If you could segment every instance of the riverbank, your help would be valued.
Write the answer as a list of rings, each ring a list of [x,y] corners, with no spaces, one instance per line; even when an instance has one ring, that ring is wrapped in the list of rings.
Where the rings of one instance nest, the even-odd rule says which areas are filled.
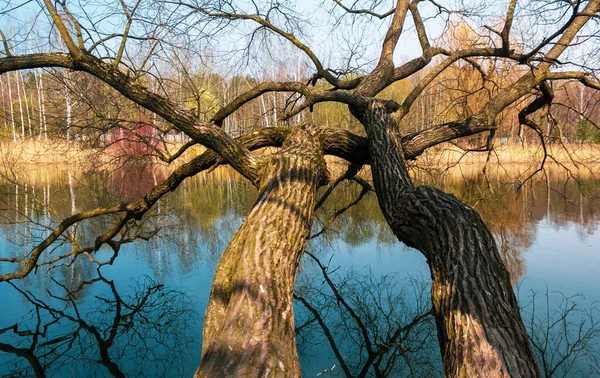
[[[496,146],[492,151],[469,151],[450,144],[444,144],[428,150],[411,165],[415,176],[445,179],[470,178],[480,175],[485,175],[490,178],[514,181],[523,181],[531,176],[540,174],[563,175],[574,178],[591,178],[600,177],[600,145],[558,144],[547,145],[545,152],[542,146],[536,145],[523,145],[514,143]]]
[[[582,145],[576,144],[548,145],[545,153],[541,145],[524,145],[514,143],[496,146],[492,152],[469,151],[450,144],[445,144],[429,149],[416,160],[408,163],[413,175],[418,181],[431,183],[468,178],[484,175],[489,179],[518,182],[524,181],[535,173],[536,178],[542,178],[547,175],[586,179],[600,177],[600,145]],[[141,161],[133,157],[123,158],[127,151],[121,148],[111,147],[103,149],[93,149],[78,141],[68,142],[61,140],[27,140],[23,141],[0,141],[0,174],[4,179],[35,182],[39,176],[44,176],[46,182],[55,175],[57,180],[63,179],[66,172],[79,176],[92,171],[117,171],[132,161]],[[192,146],[183,155],[180,161],[170,165],[156,158],[143,157],[144,164],[152,161],[152,170],[165,177],[180,164],[207,150],[200,146]],[[328,156],[326,159],[333,177],[343,173],[346,164],[340,159]],[[181,149],[181,144],[172,144],[167,146],[170,155]],[[217,175],[226,180],[236,179],[237,175],[229,173]],[[268,155],[273,149],[265,149],[261,152]],[[362,174],[368,179],[368,166]],[[216,172],[229,170],[220,168]]]

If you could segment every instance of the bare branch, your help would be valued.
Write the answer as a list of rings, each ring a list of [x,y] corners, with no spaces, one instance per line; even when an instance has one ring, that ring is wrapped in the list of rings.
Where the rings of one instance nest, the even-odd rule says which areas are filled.
[[[502,40],[502,48],[506,56],[509,56],[510,52],[510,34],[512,26],[517,0],[511,0],[509,5],[505,22],[504,26],[501,32],[500,31],[500,36]]]
[[[260,84],[240,95],[228,104],[223,107],[211,118],[210,122],[212,122],[219,126],[221,125],[224,119],[239,109],[241,106],[265,93],[272,92],[295,92],[301,94],[307,98],[311,96],[311,92],[307,86],[297,82],[265,82]]]
[[[5,53],[5,54],[7,57],[11,57],[12,55],[10,51],[8,43],[4,34],[1,29],[0,31],[0,37],[2,40],[3,45]]]
[[[577,34],[590,18],[595,17],[600,10],[600,1],[596,0],[591,0],[586,6],[581,13],[578,12],[579,2],[574,5],[573,15],[563,27],[553,35],[544,41],[535,49],[525,57],[527,59],[531,54],[536,52],[548,43],[560,35],[562,35],[552,48],[545,55],[546,61],[541,64],[541,67],[550,67],[569,46]]]
[[[166,98],[152,92],[125,74],[110,65],[83,51],[79,51],[77,56],[58,53],[36,54],[19,57],[8,57],[0,59],[0,73],[18,69],[59,66],[89,73],[108,84],[130,100],[161,116],[195,141],[219,153],[230,165],[256,185],[259,179],[259,169],[256,159],[250,152],[237,142],[222,129],[211,123],[201,122],[194,114],[179,107]]]
[[[68,30],[56,9],[50,0],[44,0],[44,3],[54,23],[58,30],[60,35],[66,46],[69,52],[73,57],[77,57],[81,51],[74,42]]]
[[[363,14],[375,17],[381,19],[387,18],[389,16],[395,13],[396,8],[393,8],[386,12],[381,14],[375,12],[369,9],[356,9],[350,8],[346,6],[339,0],[333,0],[336,4],[346,12],[350,14]]]
[[[357,197],[352,201],[350,203],[334,212],[323,226],[321,230],[314,234],[308,237],[308,239],[312,239],[317,237],[321,235],[326,232],[333,223],[339,216],[343,214],[351,208],[358,204],[367,193],[370,191],[364,187],[362,187],[361,191]]]
[[[409,0],[398,0],[392,21],[385,36],[382,48],[380,59],[378,66],[385,64],[393,64],[392,60],[394,51],[402,31],[409,5]]]
[[[417,33],[418,38],[424,55],[431,47],[428,39],[426,30],[418,8],[419,0],[414,0],[410,2],[409,7]]]
[[[352,80],[351,81],[341,80],[332,75],[324,66],[312,49],[298,39],[295,35],[284,30],[278,27],[269,21],[268,17],[262,17],[257,15],[223,12],[212,12],[205,8],[193,6],[179,1],[174,3],[191,8],[198,12],[210,17],[216,18],[220,18],[228,20],[249,20],[254,22],[282,37],[290,42],[304,53],[311,60],[315,67],[319,77],[323,78],[328,82],[338,88],[345,89],[350,89],[354,86],[356,82]]]
[[[596,78],[584,72],[579,72],[565,71],[563,72],[552,72],[545,76],[547,80],[576,80],[580,82],[584,85],[588,87],[593,89],[600,90],[600,81],[596,80]]]
[[[66,15],[73,24],[75,28],[76,37],[77,37],[78,46],[81,50],[85,48],[85,46],[82,33],[82,29],[80,24],[75,17],[71,13],[66,5],[66,0],[62,0],[61,6]]]
[[[117,54],[113,63],[114,67],[118,67],[125,49],[126,44],[132,22],[133,22],[133,15],[139,5],[141,0],[138,0],[135,4],[133,9],[130,13],[126,5],[123,0],[120,0],[121,6],[123,11],[127,18],[127,22],[124,30],[121,42]]]

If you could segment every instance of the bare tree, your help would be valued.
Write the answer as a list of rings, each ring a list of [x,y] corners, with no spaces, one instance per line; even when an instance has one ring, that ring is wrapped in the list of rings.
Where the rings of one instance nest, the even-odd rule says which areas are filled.
[[[594,60],[574,60],[570,46],[593,43],[598,33],[597,21],[600,0],[506,2],[501,23],[493,13],[495,6],[470,7],[452,9],[433,1],[399,0],[387,5],[377,0],[349,6],[342,1],[324,4],[319,14],[330,16],[334,28],[350,19],[354,30],[363,28],[365,35],[376,35],[382,24],[384,32],[373,59],[360,60],[361,52],[374,49],[372,40],[365,41],[363,50],[347,35],[348,50],[324,52],[311,48],[304,32],[310,27],[287,1],[237,5],[232,2],[189,1],[121,2],[115,7],[104,7],[106,23],[123,22],[121,32],[106,32],[106,25],[75,5],[44,0],[41,12],[47,19],[51,35],[60,38],[58,46],[50,37],[47,52],[39,53],[9,49],[7,42],[0,63],[0,73],[45,67],[60,67],[92,75],[140,107],[161,117],[167,127],[159,132],[179,131],[192,141],[173,154],[164,151],[160,154],[167,163],[177,159],[191,144],[200,144],[210,149],[179,168],[140,199],[108,207],[83,211],[64,219],[26,258],[2,258],[18,268],[0,276],[3,281],[21,278],[31,273],[36,267],[83,255],[100,264],[113,263],[121,244],[133,240],[128,230],[162,197],[175,189],[184,179],[219,164],[228,164],[259,189],[256,203],[226,249],[216,270],[204,324],[202,362],[195,376],[300,376],[294,336],[292,292],[299,264],[312,223],[318,188],[327,184],[329,176],[323,155],[334,155],[357,165],[370,164],[379,205],[397,239],[421,251],[427,259],[432,275],[432,304],[446,376],[538,377],[540,372],[522,320],[506,267],[502,263],[495,240],[477,212],[454,197],[432,187],[413,185],[405,161],[416,158],[433,145],[485,132],[490,150],[498,126],[496,120],[503,111],[520,100],[527,103],[518,114],[519,122],[534,131],[544,146],[544,132],[532,116],[553,102],[553,82],[571,80],[597,90],[600,85],[593,73]],[[260,82],[219,108],[207,120],[163,89],[147,84],[156,76],[168,82],[161,69],[174,61],[174,51],[188,47],[212,48],[236,29],[246,33],[248,43],[241,50],[246,62],[261,61],[267,67],[277,52],[271,39],[296,47],[312,66],[311,78],[305,82],[290,80]],[[513,83],[491,94],[476,110],[461,112],[454,120],[424,126],[420,131],[407,133],[409,112],[431,83],[447,69],[458,64],[470,64],[485,78],[484,67],[498,61],[523,67]],[[292,94],[283,111],[277,110],[277,120],[289,126],[259,129],[234,139],[220,126],[248,103],[270,99],[260,97],[273,92],[273,99]],[[117,214],[117,221],[90,246],[75,246],[70,254],[42,260],[42,253],[74,225],[91,218]],[[366,138],[344,130],[286,122],[324,102],[342,103],[364,128]],[[457,18],[469,25],[480,19],[489,33],[477,44],[451,47],[429,40],[430,19],[456,22]],[[420,55],[399,65],[394,55],[411,27],[422,51]],[[382,97],[387,87],[422,73],[421,78],[404,99]],[[537,26],[533,38],[519,43],[512,30],[533,25]],[[113,258],[102,263],[90,256],[106,243],[114,250]],[[281,148],[266,157],[252,151],[266,146]],[[3,13],[16,13],[22,4],[9,2]],[[319,56],[328,54],[332,69]],[[480,14],[487,7],[493,14]]]
[[[123,295],[115,282],[107,279],[98,271],[98,276],[90,280],[76,283],[70,287],[53,280],[49,300],[42,300],[30,292],[11,283],[14,288],[31,307],[27,320],[0,330],[3,340],[0,344],[0,351],[14,355],[15,375],[40,377],[60,373],[61,369],[79,356],[88,362],[74,368],[77,373],[96,377],[99,367],[115,378],[143,374],[149,367],[158,374],[166,375],[174,371],[188,349],[186,344],[195,342],[184,332],[177,332],[182,328],[188,327],[193,317],[193,306],[190,299],[183,293],[168,289],[148,278],[138,283],[131,294]],[[80,307],[76,301],[92,286],[105,292],[98,297],[99,307],[91,311]],[[178,348],[177,352],[162,359],[149,358],[148,347],[158,350]],[[126,363],[135,358],[145,363],[133,366]]]

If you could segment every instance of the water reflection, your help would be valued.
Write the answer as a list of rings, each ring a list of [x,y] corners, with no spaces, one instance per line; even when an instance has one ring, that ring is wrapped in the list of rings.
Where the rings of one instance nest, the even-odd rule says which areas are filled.
[[[77,288],[69,288],[55,279],[46,293],[35,294],[20,287],[19,283],[8,283],[26,303],[27,313],[13,324],[0,329],[0,350],[5,353],[0,359],[4,373],[9,372],[11,377],[80,376],[111,376],[115,377],[184,375],[183,362],[188,356],[189,346],[197,342],[197,337],[188,331],[197,318],[190,298],[180,291],[169,289],[148,277],[137,282],[133,288],[122,289],[98,272],[97,277],[80,283]],[[87,295],[94,296],[82,301]]]
[[[429,298],[429,283],[421,277],[401,277],[397,274],[377,276],[370,269],[341,271],[337,268],[325,265],[314,255],[307,251],[307,263],[313,264],[318,272],[302,274],[295,290],[294,298],[298,303],[295,309],[297,338],[300,354],[306,356],[316,353],[326,345],[333,352],[336,361],[333,365],[323,366],[317,375],[331,374],[348,377],[365,377],[369,376],[384,377],[419,377],[439,374],[441,367],[436,331]],[[333,373],[337,367],[339,374]]]
[[[580,237],[594,233],[600,223],[600,180],[590,179],[578,182],[562,175],[548,173],[545,180],[530,182],[518,189],[518,184],[498,182],[492,185],[482,176],[441,183],[445,190],[474,207],[481,215],[497,238],[514,281],[519,280],[526,271],[519,253],[530,246],[535,239],[536,224],[543,221],[560,228],[570,224],[580,224]],[[5,220],[0,225],[8,238],[20,246],[38,240],[42,233],[72,213],[73,207],[80,210],[110,205],[144,194],[155,180],[164,177],[165,173],[145,165],[129,165],[118,170],[75,177],[68,171],[34,177],[29,181],[22,177],[20,181],[0,183],[0,217]],[[218,255],[255,199],[255,189],[228,170],[220,169],[209,175],[191,179],[171,195],[160,201],[151,214],[153,227],[164,229],[160,236],[182,245],[184,250],[197,251],[201,245],[208,246],[213,255]],[[393,245],[396,241],[378,208],[374,195],[370,194],[345,213],[342,220],[333,222],[322,239],[332,242],[339,240],[351,246],[359,246],[375,240],[380,244]],[[350,203],[359,195],[360,187],[349,184],[338,188],[319,211],[319,221],[315,222],[316,232],[334,211]],[[107,229],[113,220],[110,215],[85,221],[78,231],[82,243],[88,242]]]
[[[193,178],[159,202],[141,227],[161,230],[157,238],[123,247],[114,265],[101,268],[111,279],[99,277],[95,265],[82,258],[47,271],[47,267],[12,286],[0,284],[0,296],[11,305],[0,316],[0,374],[11,376],[34,376],[39,369],[35,359],[51,375],[62,369],[77,369],[78,376],[106,376],[118,374],[111,363],[124,375],[189,376],[199,364],[200,327],[215,264],[255,199],[255,189],[229,171],[220,169],[207,176]],[[356,376],[439,376],[441,362],[435,329],[427,315],[429,308],[429,279],[423,258],[397,243],[378,208],[374,194],[368,194],[310,243],[309,254],[303,260],[296,290],[296,325],[303,372],[307,375]],[[531,281],[546,262],[568,253],[564,247],[553,255],[548,255],[540,243],[540,237],[558,245],[552,234],[567,233],[582,242],[595,233],[600,221],[600,180],[577,181],[549,173],[547,179],[527,183],[516,193],[516,183],[490,182],[479,176],[441,183],[445,189],[477,209],[495,236],[514,283]],[[132,165],[125,171],[79,175],[68,171],[25,177],[0,184],[0,250],[3,257],[25,257],[31,245],[72,211],[114,204],[139,195],[165,174]],[[319,210],[314,232],[318,233],[334,212],[350,204],[362,190],[356,184],[341,185]],[[93,243],[95,237],[107,229],[113,219],[107,216],[87,221],[71,232],[82,244]],[[146,294],[145,304],[155,304],[130,318],[115,315],[119,306],[122,315],[131,312]],[[188,300],[168,297],[185,292],[197,298],[193,310],[181,308]],[[67,239],[44,257],[47,261],[71,249]],[[592,293],[595,281],[587,279],[579,287]],[[169,323],[160,323],[179,311],[188,314]],[[147,274],[150,278],[131,289],[130,282]],[[152,372],[134,370],[149,363],[158,365]],[[540,281],[532,285],[539,290],[556,282]],[[9,263],[0,263],[0,274],[13,270]],[[586,255],[588,265],[598,270],[600,263]],[[99,261],[110,252],[107,247],[94,255]],[[124,184],[130,177],[139,177],[138,184]],[[102,358],[101,344],[108,348],[108,359]],[[166,325],[165,331],[153,330],[152,325]],[[167,313],[160,315],[158,303]],[[168,291],[159,282],[175,289]],[[598,251],[600,242],[592,245]],[[169,369],[178,373],[163,373]]]
[[[522,186],[516,183],[497,182],[492,186],[481,176],[456,182],[447,183],[445,189],[475,208],[482,217],[496,238],[502,257],[510,273],[512,282],[516,283],[526,275],[526,269],[521,252],[531,247],[536,237],[537,226],[542,223],[558,228],[563,228],[573,224],[579,225],[580,238],[595,232],[600,222],[600,180],[590,179],[578,182],[562,174],[553,174],[549,172],[545,180],[529,182]]]
[[[544,377],[600,377],[600,308],[597,302],[588,307],[582,306],[582,295],[567,296],[559,292],[550,292],[546,287],[546,291],[531,291],[519,296],[519,301],[523,309],[523,319],[530,337],[530,341]]]

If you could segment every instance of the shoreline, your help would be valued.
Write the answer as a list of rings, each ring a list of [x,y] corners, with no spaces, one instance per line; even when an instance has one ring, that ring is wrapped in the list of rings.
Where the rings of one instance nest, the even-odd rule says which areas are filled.
[[[411,173],[417,181],[432,183],[460,179],[467,179],[482,175],[494,180],[519,182],[541,169],[543,157],[542,147],[537,145],[523,146],[515,143],[497,146],[492,152],[468,152],[448,143],[429,149],[415,160],[408,162]],[[101,149],[92,149],[77,141],[51,140],[46,141],[28,140],[15,142],[11,141],[0,141],[0,177],[5,181],[10,178],[29,177],[35,181],[35,176],[61,176],[69,172],[77,176],[97,171],[111,172],[121,169],[128,164],[113,147]],[[535,179],[543,178],[547,175],[586,179],[600,178],[600,145],[589,145],[570,144],[566,145],[548,145],[546,159],[543,170],[537,173]],[[192,146],[175,163],[167,164],[156,158],[151,162],[130,158],[133,162],[148,166],[166,176],[177,167],[205,150],[202,146]],[[341,159],[331,156],[325,157],[333,178],[344,173],[346,164]],[[365,166],[361,172],[361,177],[370,179],[369,167]],[[171,154],[177,151],[181,144],[173,144],[168,147]],[[230,180],[238,176],[227,173],[220,176]],[[225,172],[231,169],[224,166],[218,168],[215,173],[221,171]],[[258,150],[258,154],[268,154],[270,149]]]

